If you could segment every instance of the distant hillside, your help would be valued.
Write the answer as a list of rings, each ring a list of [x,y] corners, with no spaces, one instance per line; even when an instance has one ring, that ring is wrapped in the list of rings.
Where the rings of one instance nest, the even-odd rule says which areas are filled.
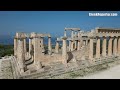
[[[0,35],[0,44],[9,45],[9,44],[13,44],[13,37],[9,35]]]

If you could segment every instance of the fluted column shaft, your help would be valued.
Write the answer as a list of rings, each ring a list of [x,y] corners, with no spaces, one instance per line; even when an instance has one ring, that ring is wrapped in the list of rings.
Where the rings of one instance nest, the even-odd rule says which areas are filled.
[[[89,55],[89,59],[93,59],[93,38],[90,38],[90,42]]]
[[[97,40],[96,49],[96,58],[100,58],[100,38],[98,36]]]
[[[106,37],[103,37],[102,50],[102,56],[106,56]]]
[[[111,36],[108,42],[108,56],[112,56],[112,42],[113,38]]]

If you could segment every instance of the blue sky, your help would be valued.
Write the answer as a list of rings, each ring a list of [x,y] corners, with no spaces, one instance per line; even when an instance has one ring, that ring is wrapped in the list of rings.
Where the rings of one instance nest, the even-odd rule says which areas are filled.
[[[83,30],[88,31],[95,28],[96,27],[107,27],[120,28],[120,11],[113,11],[114,12],[116,13],[117,12],[118,14],[118,16],[116,17],[91,17],[90,18],[89,13],[94,12],[94,11],[0,11],[0,35],[8,34],[13,35],[16,33],[14,32],[25,32],[29,33],[32,32],[45,33],[49,33],[53,36],[58,36],[63,35],[64,28],[67,27],[78,27],[82,29]],[[95,11],[95,12],[99,13],[100,12],[104,12],[102,11]],[[109,11],[103,11],[105,12],[113,12]]]

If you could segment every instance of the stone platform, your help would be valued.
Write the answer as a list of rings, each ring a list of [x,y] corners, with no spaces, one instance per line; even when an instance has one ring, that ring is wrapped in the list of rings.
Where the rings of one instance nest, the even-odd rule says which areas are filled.
[[[51,63],[49,66],[43,67],[43,69],[39,71],[35,72],[31,72],[31,73],[27,75],[23,75],[21,76],[17,71],[15,67],[13,62],[14,58],[12,57],[6,60],[2,60],[1,63],[1,73],[0,78],[3,79],[72,79],[78,76],[82,76],[80,77],[87,75],[91,73],[100,71],[114,66],[118,64],[120,64],[120,57],[113,57],[101,59],[94,61],[94,63],[92,64],[87,61],[89,60],[84,60],[73,62],[69,62],[67,66],[66,66],[60,62],[55,63]]]

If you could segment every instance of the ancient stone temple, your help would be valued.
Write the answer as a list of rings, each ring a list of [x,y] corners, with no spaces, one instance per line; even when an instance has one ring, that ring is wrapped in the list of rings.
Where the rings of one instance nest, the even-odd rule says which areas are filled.
[[[14,40],[14,51],[15,61],[16,70],[20,73],[21,77],[25,75],[29,75],[34,72],[35,73],[43,72],[49,67],[53,67],[54,65],[59,66],[58,63],[61,63],[62,66],[58,68],[64,67],[66,71],[67,70],[69,71],[70,68],[75,66],[72,64],[75,64],[77,68],[78,67],[81,67],[82,64],[83,66],[82,62],[85,62],[84,64],[85,66],[87,61],[88,64],[87,65],[89,66],[92,64],[96,63],[96,62],[101,60],[101,61],[106,58],[112,58],[120,56],[120,29],[108,28],[95,28],[95,30],[90,30],[92,31],[86,32],[83,31],[79,28],[65,28],[64,30],[64,34],[60,39],[59,36],[56,40],[56,43],[55,48],[52,47],[51,36],[50,34],[46,34],[36,33],[34,32],[29,34],[23,33],[16,33]],[[46,49],[45,47],[44,40],[44,36],[48,38],[48,44]],[[67,32],[71,32],[71,36],[69,36],[68,37]],[[60,49],[60,46],[60,42],[62,42],[62,45]],[[28,44],[26,40],[29,39],[29,43]],[[27,44],[29,49],[27,51]],[[53,71],[56,68],[52,68]]]

